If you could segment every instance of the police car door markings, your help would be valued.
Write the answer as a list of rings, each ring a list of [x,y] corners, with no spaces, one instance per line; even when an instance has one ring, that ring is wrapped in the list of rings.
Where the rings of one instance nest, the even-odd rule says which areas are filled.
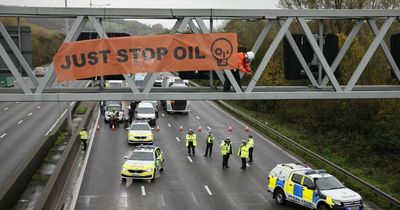
[[[176,139],[179,143],[180,141],[180,140],[177,136]]]
[[[27,115],[30,116],[34,113],[31,112]]]
[[[145,187],[143,186],[141,186],[142,196],[146,196]]]
[[[204,186],[209,195],[212,196],[212,192],[211,191],[207,185]]]
[[[190,156],[187,156],[187,157],[190,163],[191,162],[192,164],[193,161]]]
[[[172,124],[168,123],[168,126],[171,127],[171,125]]]

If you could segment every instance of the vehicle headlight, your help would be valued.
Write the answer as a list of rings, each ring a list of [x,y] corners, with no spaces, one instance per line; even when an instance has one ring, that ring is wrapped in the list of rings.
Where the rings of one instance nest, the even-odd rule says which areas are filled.
[[[125,172],[129,170],[123,167],[122,170],[122,172]]]
[[[149,172],[150,172],[154,170],[154,168],[150,168],[144,171]]]
[[[342,202],[341,201],[332,199],[332,202],[336,205],[337,205],[341,206],[342,204]]]

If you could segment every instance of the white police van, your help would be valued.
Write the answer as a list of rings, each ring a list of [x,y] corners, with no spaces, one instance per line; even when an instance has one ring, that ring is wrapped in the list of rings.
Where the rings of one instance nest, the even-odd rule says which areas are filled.
[[[269,172],[267,190],[272,193],[274,198],[278,204],[283,205],[286,201],[290,201],[312,209],[323,210],[335,209],[346,210],[363,210],[363,205],[361,196],[357,193],[344,186],[338,179],[328,173],[324,170],[314,170],[308,167],[299,164],[289,163],[287,164],[279,164]]]

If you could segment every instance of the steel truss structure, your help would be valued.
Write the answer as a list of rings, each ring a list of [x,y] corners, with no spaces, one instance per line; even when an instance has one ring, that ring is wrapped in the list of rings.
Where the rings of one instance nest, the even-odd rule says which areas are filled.
[[[162,99],[213,100],[253,100],[302,99],[353,99],[376,98],[400,98],[400,85],[392,85],[362,86],[356,84],[374,53],[380,45],[398,81],[400,77],[400,70],[384,40],[384,38],[393,22],[399,21],[400,10],[256,10],[242,9],[238,10],[228,9],[127,9],[105,8],[53,8],[31,7],[0,7],[0,16],[9,17],[76,18],[69,30],[64,42],[76,41],[88,21],[103,39],[107,36],[101,23],[102,19],[172,19],[176,21],[171,33],[181,33],[188,27],[195,33],[211,33],[213,29],[206,26],[204,20],[208,18],[212,24],[212,19],[235,19],[262,20],[266,23],[251,50],[257,54],[262,44],[275,22],[281,26],[273,39],[247,86],[241,89],[230,71],[216,71],[219,80],[223,83],[225,79],[224,72],[234,88],[234,92],[222,92],[222,87],[213,87],[211,78],[210,87],[164,88],[152,87],[157,74],[147,74],[144,81],[144,86],[139,88],[128,74],[124,76],[129,88],[107,88],[97,87],[79,88],[65,87],[57,88],[51,87],[55,80],[54,68],[51,63],[43,80],[38,81],[33,74],[31,69],[6,30],[4,26],[0,21],[0,32],[24,69],[32,82],[32,85],[28,85],[7,53],[4,46],[0,45],[0,55],[8,67],[18,83],[18,88],[0,88],[0,101],[64,101],[107,100],[158,100]],[[257,86],[258,81],[266,69],[266,67],[284,36],[286,37],[305,71],[310,83],[308,86]],[[356,23],[345,41],[333,63],[329,65],[307,22],[309,20],[322,20],[326,19],[340,19],[354,20]],[[366,22],[376,35],[346,85],[340,84],[334,73],[361,28]],[[319,61],[326,77],[315,79],[293,38],[289,28],[294,21],[298,21]],[[383,21],[383,25],[379,29],[375,20]],[[322,37],[323,31],[321,23],[318,37]]]

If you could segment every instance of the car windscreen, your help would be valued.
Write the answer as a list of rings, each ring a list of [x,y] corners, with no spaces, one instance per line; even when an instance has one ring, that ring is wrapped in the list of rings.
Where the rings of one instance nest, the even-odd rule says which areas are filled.
[[[336,178],[332,176],[330,177],[324,177],[316,179],[315,183],[319,190],[323,191],[324,190],[330,190],[344,188],[346,187]]]
[[[133,160],[148,161],[153,161],[154,159],[153,153],[151,152],[134,152],[130,155],[129,160]]]
[[[154,114],[154,108],[150,107],[139,107],[138,109],[138,113],[145,114]]]
[[[121,111],[121,107],[119,105],[117,106],[118,105],[114,106],[111,105],[107,106],[106,111],[112,111],[114,109],[117,111]]]
[[[150,126],[146,123],[147,124],[132,124],[130,130],[150,130],[149,127]]]

